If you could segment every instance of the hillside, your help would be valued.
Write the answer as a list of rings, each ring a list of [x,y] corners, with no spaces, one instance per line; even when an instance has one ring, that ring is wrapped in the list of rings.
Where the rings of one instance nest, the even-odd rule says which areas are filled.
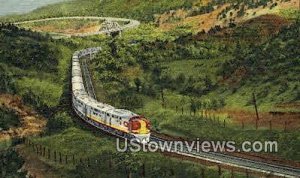
[[[300,49],[298,37],[300,25],[299,21],[286,23],[283,19],[283,26],[274,30],[272,34],[262,41],[258,42],[244,38],[243,33],[237,33],[243,26],[246,31],[250,25],[254,29],[264,26],[257,26],[252,22],[248,21],[240,27],[232,27],[232,33],[236,33],[235,40],[223,40],[206,33],[206,39],[198,39],[198,35],[193,35],[189,27],[178,27],[168,32],[162,31],[152,26],[146,25],[138,29],[127,32],[120,38],[108,39],[99,55],[90,65],[94,75],[94,80],[98,98],[117,107],[130,109],[147,116],[151,121],[155,131],[187,138],[197,138],[215,140],[231,139],[238,140],[262,140],[275,139],[279,141],[280,145],[288,145],[289,153],[282,150],[288,149],[281,147],[282,151],[277,152],[280,156],[291,159],[299,160],[299,155],[290,153],[296,153],[298,140],[289,144],[280,137],[298,137],[299,119],[299,82],[298,78]],[[255,116],[252,96],[254,92],[256,96],[260,114],[259,129],[255,129]],[[268,132],[270,120],[272,122],[274,131]],[[284,127],[288,128],[292,134],[281,132]],[[280,108],[276,107],[287,103],[292,107]],[[279,111],[283,114],[277,116],[270,114]],[[225,122],[227,126],[221,127],[219,122]],[[240,126],[246,124],[247,130]]]
[[[212,28],[216,26],[220,26],[221,28],[230,26],[230,24],[238,24],[257,17],[268,14],[273,14],[282,15],[283,12],[296,10],[299,6],[299,2],[296,0],[279,1],[281,0],[273,1],[265,0],[257,1],[257,3],[250,1],[245,0],[239,1],[226,0],[224,1],[216,1],[206,2],[202,4],[194,6],[190,9],[183,9],[170,11],[160,15],[156,15],[156,22],[160,28],[164,30],[168,30],[180,25],[186,25],[191,26],[194,31],[199,32],[204,31],[208,32]]]
[[[0,21],[15,21],[62,16],[109,16],[133,18],[142,21],[142,25],[138,28],[122,32],[121,36],[104,36],[98,35],[81,38],[77,37],[55,39],[50,35],[20,28],[10,24],[0,24],[0,83],[0,92],[13,94],[19,96],[25,104],[47,119],[47,123],[41,136],[29,138],[30,142],[18,147],[23,156],[27,154],[25,166],[33,173],[35,164],[27,164],[33,162],[40,163],[38,175],[55,175],[62,177],[144,177],[179,177],[200,177],[204,174],[208,177],[249,177],[244,173],[229,171],[223,168],[219,171],[217,166],[209,166],[186,160],[176,159],[160,153],[117,153],[115,139],[84,123],[74,113],[71,106],[70,83],[71,79],[70,68],[71,57],[74,51],[101,45],[102,49],[89,64],[98,100],[143,115],[151,121],[153,134],[166,134],[180,139],[205,141],[228,140],[235,141],[240,148],[242,141],[278,141],[278,153],[253,153],[256,157],[278,163],[299,162],[300,126],[300,85],[299,80],[300,62],[300,21],[296,19],[298,12],[294,9],[297,5],[295,0],[284,0],[280,1],[262,0],[255,1],[247,0],[187,0],[152,0],[73,0],[40,8],[25,15],[1,17]],[[85,21],[54,21],[30,24],[26,27],[44,31],[53,31],[67,33],[85,32],[89,28],[98,30],[101,22],[93,23]],[[18,126],[15,115],[1,108],[0,113],[12,122],[1,126],[6,129]],[[253,93],[256,98],[260,119],[256,119],[253,102]],[[48,151],[47,156],[39,151],[40,145]],[[7,161],[6,154],[0,154],[0,161]],[[11,95],[2,95],[4,102]],[[16,170],[21,166],[17,163]],[[14,157],[17,162],[23,162]]]
[[[72,0],[72,1],[51,5],[44,7],[38,9],[26,15],[18,16],[11,16],[3,19],[3,20],[26,19],[34,19],[46,17],[74,16],[109,16],[116,17],[131,18],[142,21],[147,22],[154,20],[154,14],[160,14],[173,9],[186,8],[192,7],[192,3],[200,0],[175,0],[171,3],[167,0],[154,1],[142,0],[101,0],[103,1],[95,0],[84,1],[78,0]]]

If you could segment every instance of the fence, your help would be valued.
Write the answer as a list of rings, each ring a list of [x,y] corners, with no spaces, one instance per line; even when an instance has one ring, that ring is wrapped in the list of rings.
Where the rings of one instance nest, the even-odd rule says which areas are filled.
[[[64,154],[61,152],[42,145],[35,143],[27,137],[24,141],[25,145],[38,156],[61,165],[70,165],[75,166],[79,164],[83,166],[87,166],[88,167],[92,165],[92,164],[96,165],[103,164],[110,170],[117,170],[122,171],[122,169],[116,169],[116,162],[113,160],[111,155],[107,155],[105,158],[95,159],[77,157],[75,154],[70,155]],[[244,174],[247,178],[254,174],[253,172],[246,169],[237,169],[228,167],[224,167],[219,164],[213,164],[206,161],[195,160],[193,161],[201,164],[210,166],[210,168],[215,167],[216,174],[222,177],[224,171],[229,172],[232,178],[236,177],[237,174]],[[150,168],[146,169],[146,164],[147,163],[143,162],[138,172],[134,172],[141,177],[146,177],[147,170],[151,170]],[[210,177],[211,173],[208,169],[204,167],[199,170],[201,170],[200,174],[202,178]],[[175,168],[170,168],[164,171],[171,173],[169,174],[175,175]],[[193,160],[188,158],[180,157],[181,160]],[[123,170],[125,174],[132,174],[127,170]]]
[[[38,156],[40,156],[48,160],[53,161],[56,163],[63,164],[72,165],[76,165],[79,163],[89,165],[91,161],[90,160],[89,158],[84,158],[78,157],[75,155],[74,154],[70,155],[64,154],[61,152],[42,145],[40,144],[35,143],[31,140],[28,138],[26,139],[25,140],[25,145],[33,151]]]
[[[182,107],[175,106],[175,110],[178,115],[182,115],[182,116],[186,115],[193,116],[199,116],[206,120],[211,121],[225,128],[229,126],[230,124],[238,128],[244,129],[248,128],[249,129],[253,129],[257,130],[259,129],[276,130],[274,129],[280,130],[280,129],[284,131],[294,130],[298,130],[299,128],[299,123],[297,126],[297,123],[290,120],[284,121],[280,121],[283,119],[281,118],[276,118],[272,115],[270,115],[271,118],[265,119],[263,115],[259,120],[255,116],[254,118],[250,120],[241,120],[238,122],[233,122],[229,123],[229,119],[231,120],[232,116],[222,117],[220,117],[220,114],[213,110],[203,110],[193,111],[189,109]]]

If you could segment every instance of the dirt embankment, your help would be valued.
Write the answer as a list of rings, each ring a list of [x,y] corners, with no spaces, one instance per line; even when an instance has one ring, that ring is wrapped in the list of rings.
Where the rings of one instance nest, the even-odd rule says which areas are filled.
[[[38,114],[28,107],[24,105],[20,97],[12,95],[6,94],[0,94],[0,107],[4,107],[13,111],[18,115],[20,120],[21,126],[17,128],[10,128],[9,130],[5,131],[0,131],[0,141],[8,140],[9,139],[18,137],[19,138],[27,137],[28,136],[37,135],[44,131],[46,124],[46,119],[38,115]]]
[[[201,15],[188,16],[190,10],[181,9],[174,11],[170,11],[163,14],[156,15],[156,22],[160,29],[167,31],[181,25],[186,25],[191,26],[194,31],[197,32],[205,31],[208,32],[212,28],[216,26],[220,26],[221,28],[228,27],[228,26],[232,19],[235,24],[240,24],[247,21],[258,17],[263,15],[274,14],[280,14],[280,11],[284,10],[293,9],[299,8],[299,0],[294,0],[284,1],[276,0],[272,3],[269,3],[266,7],[258,6],[260,7],[250,9],[246,6],[245,10],[244,15],[240,16],[238,14],[238,10],[233,9],[227,12],[225,18],[221,18],[220,13],[231,5],[229,3],[222,5],[214,7],[214,10],[209,13],[199,14]],[[273,3],[277,4],[273,9],[271,7]],[[264,22],[268,23],[270,19],[266,18]],[[204,1],[207,2],[199,5],[204,6],[209,1]]]
[[[94,33],[100,31],[101,27],[101,25],[94,23],[95,24],[90,23],[92,24],[87,24],[82,26],[78,28],[70,28],[66,27],[66,28],[59,29],[56,27],[52,25],[48,25],[37,27],[32,27],[33,30],[40,32],[44,32],[59,33],[73,35],[84,33]]]
[[[269,112],[259,112],[259,118],[258,123],[257,123],[259,128],[263,127],[266,128],[270,129],[289,130],[298,130],[300,127],[300,113],[298,112],[283,112],[271,111]],[[225,113],[231,118],[232,122],[242,127],[244,125],[245,127],[249,126],[253,126],[253,128],[256,124],[256,115],[254,111],[253,112],[241,110],[227,109],[219,112],[223,114]]]

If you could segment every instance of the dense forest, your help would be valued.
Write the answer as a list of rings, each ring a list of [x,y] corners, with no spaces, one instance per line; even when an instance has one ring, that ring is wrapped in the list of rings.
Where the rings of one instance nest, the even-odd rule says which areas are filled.
[[[22,29],[10,24],[0,24],[0,35],[1,39],[0,48],[0,57],[1,55],[0,62],[15,66],[22,69],[29,69],[44,70],[50,72],[55,71],[58,64],[57,56],[54,55],[58,53],[54,50],[56,50],[50,43],[50,38],[41,35],[37,33],[33,33],[29,31]]]
[[[57,83],[63,83],[66,73],[66,67],[63,61],[69,59],[64,57],[62,54],[63,47],[59,47],[64,45],[64,41],[54,41],[50,36],[23,29],[11,24],[0,24],[0,31],[1,40],[0,45],[0,81],[4,84],[0,86],[0,91],[3,92],[21,95],[26,103],[38,108],[42,113],[49,114],[51,109],[59,102],[63,88]]]
[[[292,96],[284,98],[285,102],[298,101],[300,100],[300,87],[299,79],[297,75],[300,71],[300,43],[299,39],[300,29],[300,22],[298,21],[289,27],[282,29],[280,33],[264,44],[255,46],[251,45],[245,48],[237,44],[236,50],[232,59],[224,63],[218,72],[224,80],[231,82],[227,84],[235,85],[235,87],[240,87],[248,84],[254,83],[258,85],[268,84],[264,90],[259,93],[259,97],[264,97],[269,94],[271,87],[274,86],[278,87],[277,92],[273,97],[277,97],[288,90]],[[237,71],[244,71],[239,75]]]
[[[119,93],[120,106],[128,105],[135,108],[137,103],[141,104],[142,102],[135,93],[151,96],[159,96],[164,89],[172,90],[184,95],[195,96],[201,97],[215,91],[230,91],[234,92],[241,88],[251,88],[252,84],[261,84],[264,88],[258,88],[259,98],[264,99],[269,92],[276,92],[271,94],[271,98],[276,102],[287,102],[299,100],[299,83],[296,75],[299,71],[299,40],[296,39],[299,32],[299,22],[298,22],[287,28],[283,28],[279,34],[271,38],[266,42],[262,44],[258,43],[249,43],[241,39],[235,43],[220,42],[213,38],[203,41],[192,40],[194,36],[186,29],[181,27],[179,33],[177,28],[173,32],[165,33],[163,39],[157,39],[154,41],[148,41],[144,40],[131,42],[125,39],[117,39],[110,41],[107,50],[102,51],[97,59],[93,61],[93,67],[97,73],[97,77],[102,83],[106,83],[112,87],[118,88],[118,92],[110,93],[113,95]],[[184,61],[186,60],[192,60],[210,63],[214,63],[213,68],[208,74],[201,73],[190,75],[183,73],[173,74],[169,64],[178,61]],[[134,70],[136,78],[126,75],[127,70]],[[274,99],[282,93],[285,97],[284,101]],[[109,96],[113,102],[119,101],[113,96]],[[175,33],[178,37],[172,39],[172,33]],[[198,70],[202,68],[201,66],[193,66]],[[126,101],[126,98],[133,98],[132,101]],[[135,100],[139,100],[136,104]]]
[[[1,117],[0,122],[0,131],[6,130],[10,130],[8,129],[11,128],[16,127],[20,125],[19,116],[14,113],[14,112],[7,109],[3,108],[0,107],[0,113]]]
[[[284,143],[285,138],[298,140],[299,132],[295,131],[291,134],[275,131],[270,132],[263,130],[250,133],[233,124],[225,128],[218,127],[218,130],[214,130],[219,121],[207,121],[203,115],[195,115],[200,111],[207,110],[216,111],[224,107],[247,108],[252,109],[252,93],[256,92],[259,107],[266,106],[266,111],[272,111],[276,104],[299,101],[299,82],[298,78],[299,68],[299,42],[298,37],[300,25],[298,21],[291,26],[282,28],[279,33],[272,36],[263,41],[250,42],[242,37],[237,41],[220,40],[217,36],[199,40],[190,32],[188,27],[180,27],[168,33],[153,30],[151,26],[145,26],[127,33],[122,38],[108,39],[107,44],[94,60],[92,60],[90,66],[93,72],[99,99],[118,107],[130,109],[146,115],[151,121],[154,130],[165,133],[174,133],[190,138],[202,138],[214,140],[231,139],[239,141],[244,140],[260,140],[277,139],[281,146],[279,155],[298,160],[300,155],[296,154],[299,141]],[[142,38],[144,33],[150,33],[146,38]],[[283,151],[289,148],[289,152]],[[191,114],[181,114],[186,112]]]
[[[19,171],[22,167],[24,163],[24,159],[23,161],[22,159],[15,150],[11,149],[10,149],[5,152],[1,151],[0,152],[0,167],[1,177],[7,177],[22,178],[26,177],[27,172],[25,171]]]

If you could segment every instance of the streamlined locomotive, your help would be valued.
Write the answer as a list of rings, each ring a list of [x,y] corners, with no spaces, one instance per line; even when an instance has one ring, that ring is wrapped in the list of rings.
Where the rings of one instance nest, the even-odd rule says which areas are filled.
[[[81,69],[80,58],[93,54],[97,53],[102,48],[89,48],[81,51],[77,51],[73,54],[72,63],[72,99],[73,107],[76,113],[85,121],[91,125],[104,131],[109,133],[120,137],[132,139],[136,139],[138,142],[145,143],[149,142],[150,134],[150,124],[148,120],[144,117],[136,114],[128,110],[118,109],[112,106],[105,103],[100,102],[89,96],[85,88]]]

